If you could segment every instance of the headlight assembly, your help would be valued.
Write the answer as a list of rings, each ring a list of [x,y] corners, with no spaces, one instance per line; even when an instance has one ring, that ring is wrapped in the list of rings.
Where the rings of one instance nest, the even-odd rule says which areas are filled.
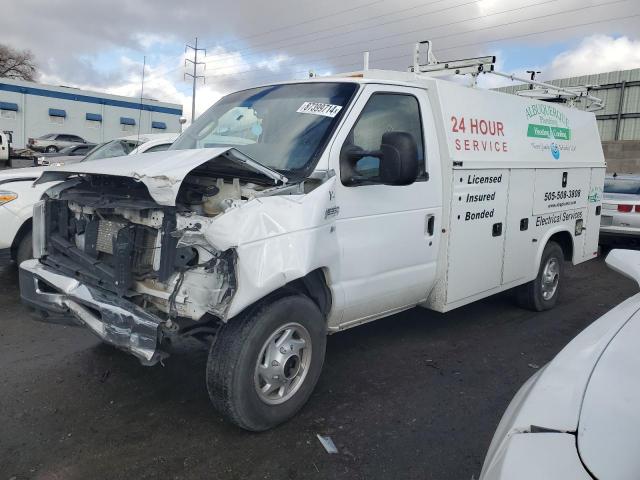
[[[18,194],[10,191],[0,191],[0,205],[3,205],[12,201],[18,198]]]

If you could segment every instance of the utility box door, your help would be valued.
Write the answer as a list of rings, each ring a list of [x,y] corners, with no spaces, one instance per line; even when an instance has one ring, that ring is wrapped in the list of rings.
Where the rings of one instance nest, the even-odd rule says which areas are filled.
[[[555,168],[553,169],[536,169],[535,187],[534,214],[539,215],[557,211],[581,209],[587,207],[587,198],[589,194],[589,188],[591,177],[591,168],[577,168],[569,169]]]
[[[533,208],[533,193],[535,174],[534,169],[513,169],[510,173],[506,226],[503,276],[502,283],[506,284],[529,277],[535,276],[533,266],[537,247],[537,243],[533,243],[534,234],[536,228],[531,216]]]
[[[448,254],[447,295],[447,303],[451,303],[491,289],[501,285],[503,261],[507,196],[509,177],[509,169],[487,170],[455,170],[453,176],[450,231]]]
[[[582,233],[584,240],[583,256],[581,260],[587,260],[597,256],[598,248],[601,210],[605,170],[604,168],[593,168],[591,171],[591,181],[588,199],[588,205],[584,225],[587,231]]]

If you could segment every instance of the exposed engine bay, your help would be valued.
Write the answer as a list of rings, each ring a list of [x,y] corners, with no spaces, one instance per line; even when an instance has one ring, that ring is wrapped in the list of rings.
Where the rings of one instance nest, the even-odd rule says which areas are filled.
[[[310,179],[299,183],[274,186],[274,182],[259,175],[252,176],[211,172],[207,163],[187,174],[182,182],[174,206],[163,206],[155,202],[145,185],[133,178],[102,175],[83,175],[67,180],[62,188],[55,190],[43,205],[44,241],[40,259],[42,263],[84,283],[110,292],[135,304],[178,328],[196,322],[209,315],[225,321],[228,309],[237,287],[236,266],[237,256],[235,247],[219,252],[207,242],[203,233],[216,217],[253,199],[274,195],[302,194],[318,185],[322,181]],[[38,227],[34,219],[34,234]]]

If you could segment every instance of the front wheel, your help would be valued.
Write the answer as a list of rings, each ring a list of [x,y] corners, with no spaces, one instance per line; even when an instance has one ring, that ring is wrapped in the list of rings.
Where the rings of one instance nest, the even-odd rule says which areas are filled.
[[[541,258],[538,274],[534,280],[517,288],[516,292],[518,303],[521,307],[536,311],[542,311],[552,309],[556,304],[558,299],[561,281],[563,274],[564,255],[562,249],[557,243],[550,241],[546,245]]]
[[[266,302],[238,318],[232,319],[220,329],[209,353],[206,376],[208,392],[213,405],[226,417],[241,428],[252,431],[265,431],[293,417],[309,398],[318,380],[324,360],[326,341],[326,321],[316,304],[304,295],[290,295]]]
[[[33,258],[33,246],[32,233],[30,230],[25,234],[24,234],[18,243],[16,250],[15,257],[16,264],[19,266],[23,261]]]
[[[50,153],[56,153],[58,152],[58,148],[55,146],[51,145],[51,146],[46,147],[45,152]]]

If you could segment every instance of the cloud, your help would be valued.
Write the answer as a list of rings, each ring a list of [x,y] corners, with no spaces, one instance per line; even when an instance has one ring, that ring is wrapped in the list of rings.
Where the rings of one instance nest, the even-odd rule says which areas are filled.
[[[142,65],[139,61],[123,55],[119,60],[116,68],[120,73],[119,80],[110,86],[100,87],[90,81],[80,82],[68,82],[56,74],[42,74],[41,81],[50,84],[58,85],[63,84],[86,90],[100,91],[111,94],[139,98],[141,93],[142,71]],[[172,75],[164,75],[165,70],[160,67],[147,66],[145,70],[144,97],[166,102],[176,103],[183,106],[183,114],[190,122],[192,105],[190,88],[184,88],[186,85],[179,71],[174,71]],[[219,90],[213,85],[203,85],[199,80],[196,97],[196,115],[203,113],[206,109],[223,96],[224,92]]]
[[[556,56],[548,66],[541,68],[544,79],[552,79],[583,75],[619,70],[631,69],[640,67],[640,40],[633,40],[624,35],[617,38],[605,35],[594,35],[584,39],[576,48],[563,52]]]
[[[4,2],[0,19],[2,43],[33,50],[44,82],[77,86],[101,91],[139,94],[141,61],[144,54],[148,62],[146,94],[159,100],[181,102],[188,117],[190,109],[190,83],[184,79],[184,45],[199,37],[199,46],[207,48],[207,67],[198,72],[207,76],[206,85],[198,84],[197,109],[199,113],[223,93],[279,80],[305,78],[310,70],[320,74],[361,69],[363,50],[371,51],[371,67],[405,70],[410,62],[413,42],[434,38],[436,53],[443,50],[443,58],[465,58],[515,46],[522,48],[522,66],[532,51],[543,52],[547,47],[595,33],[616,35],[612,53],[603,53],[600,48],[610,49],[610,45],[584,43],[555,64],[546,56],[535,61],[546,74],[555,76],[591,69],[629,68],[629,58],[635,58],[638,50],[636,39],[640,28],[640,4],[637,0],[617,1],[615,9],[599,4],[609,0],[596,0],[598,4],[581,0],[545,0],[545,4],[524,0],[482,0],[472,6],[473,0],[351,0],[326,0],[322,2],[287,0],[264,2],[253,0],[224,4],[203,0],[180,2],[173,0],[122,0],[96,1],[62,0],[22,0],[18,2]],[[572,23],[598,22],[610,16],[627,16],[622,20],[572,30]],[[485,76],[482,81],[494,87],[501,81]],[[529,32],[552,32],[529,37]],[[561,13],[572,8],[580,11]]]
[[[283,54],[279,54],[269,58],[259,61],[255,64],[258,68],[267,69],[272,72],[277,72],[281,70],[282,64],[290,60],[289,56]]]

